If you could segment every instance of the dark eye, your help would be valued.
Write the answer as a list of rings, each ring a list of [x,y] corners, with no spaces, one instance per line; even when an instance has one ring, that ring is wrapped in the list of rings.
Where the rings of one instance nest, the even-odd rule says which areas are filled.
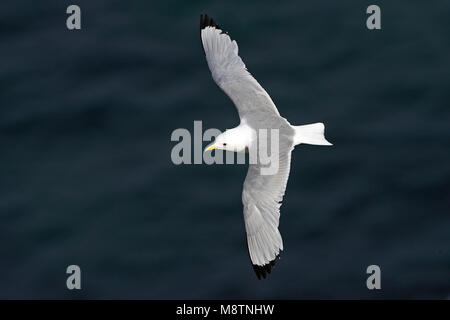
[[[223,143],[223,146],[226,146],[227,144],[228,143]]]

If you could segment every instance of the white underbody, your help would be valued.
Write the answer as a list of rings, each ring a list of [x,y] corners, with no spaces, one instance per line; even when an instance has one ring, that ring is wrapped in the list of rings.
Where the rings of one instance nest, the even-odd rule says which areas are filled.
[[[227,130],[224,133],[217,137],[216,141],[217,149],[221,149],[236,152],[244,152],[248,148],[253,147],[253,143],[255,143],[257,134],[255,129],[249,126],[245,121],[241,121],[240,125],[232,129]],[[324,123],[315,123],[311,124],[298,126],[290,126],[294,129],[295,133],[293,140],[294,145],[302,144],[321,145],[333,145],[325,139],[324,132]]]

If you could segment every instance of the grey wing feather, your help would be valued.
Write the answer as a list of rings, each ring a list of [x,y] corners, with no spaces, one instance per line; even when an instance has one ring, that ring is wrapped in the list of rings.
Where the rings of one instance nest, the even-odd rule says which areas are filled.
[[[217,24],[206,15],[201,15],[201,39],[207,62],[213,79],[216,83],[229,97],[235,105],[238,111],[240,118],[245,118],[248,114],[256,112],[268,112],[274,114],[279,115],[277,108],[268,94],[256,80],[248,71],[244,63],[238,54],[238,46],[235,40],[232,41],[228,34],[223,32]]]
[[[287,151],[280,153],[278,174],[270,175],[261,175],[261,166],[256,164],[250,165],[244,184],[242,199],[244,207],[244,215],[247,237],[247,242],[251,261],[258,276],[266,277],[266,272],[270,273],[271,269],[279,255],[283,249],[283,243],[281,235],[278,229],[280,216],[280,207],[285,192],[290,170],[290,164],[292,147]]]

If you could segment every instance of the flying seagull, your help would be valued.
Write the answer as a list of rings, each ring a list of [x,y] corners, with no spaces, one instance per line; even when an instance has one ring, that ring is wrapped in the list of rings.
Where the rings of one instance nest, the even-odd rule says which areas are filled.
[[[222,28],[211,18],[202,14],[200,18],[200,28],[202,45],[213,80],[228,96],[236,106],[240,119],[240,125],[217,136],[214,142],[205,148],[205,152],[215,149],[237,152],[245,152],[252,149],[258,143],[254,133],[262,129],[269,130],[278,129],[278,169],[275,174],[267,175],[260,174],[263,164],[259,162],[249,164],[249,168],[243,187],[242,199],[248,249],[253,267],[258,279],[265,278],[275,264],[283,248],[283,242],[278,228],[280,215],[280,208],[290,171],[291,152],[297,144],[332,145],[324,138],[324,124],[320,123],[298,126],[292,126],[285,118],[281,117],[271,98],[258,82],[248,71],[238,52],[238,46]]]

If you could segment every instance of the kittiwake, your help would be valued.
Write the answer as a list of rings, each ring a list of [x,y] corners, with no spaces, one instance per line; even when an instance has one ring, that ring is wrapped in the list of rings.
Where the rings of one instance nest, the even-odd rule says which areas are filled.
[[[278,169],[275,174],[265,175],[261,173],[262,164],[258,162],[249,164],[248,172],[243,187],[242,200],[249,255],[255,272],[258,278],[265,278],[275,264],[283,248],[283,241],[278,229],[280,214],[280,208],[290,171],[291,152],[295,146],[301,144],[324,145],[332,145],[324,137],[324,123],[319,123],[297,126],[292,126],[285,118],[281,117],[271,98],[258,82],[248,71],[238,52],[238,44],[209,17],[202,14],[200,20],[201,39],[206,59],[214,81],[228,96],[236,106],[240,119],[240,125],[217,136],[213,143],[206,147],[205,151],[216,149],[237,152],[245,152],[254,148],[258,141],[256,132],[262,130],[278,129]]]

